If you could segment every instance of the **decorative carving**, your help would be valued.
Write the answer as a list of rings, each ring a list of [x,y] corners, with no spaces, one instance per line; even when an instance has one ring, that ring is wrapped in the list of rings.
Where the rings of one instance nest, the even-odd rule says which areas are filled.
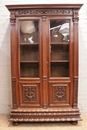
[[[78,92],[78,78],[76,77],[74,77],[74,107],[77,107],[77,98],[78,94],[77,96]]]
[[[47,17],[46,16],[42,16],[42,21],[46,21]],[[45,77],[47,76],[42,76]]]
[[[15,24],[16,20],[15,13],[15,11],[12,11],[10,14],[10,22],[11,24]]]
[[[64,86],[54,86],[54,101],[66,101],[66,87]]]
[[[32,121],[36,122],[40,121],[38,122],[45,122],[43,121],[47,122],[52,121],[50,122],[59,121],[77,121],[81,120],[80,116],[79,118],[75,117],[76,118],[71,117],[69,118],[12,118],[8,119],[11,121],[18,122],[34,122]]]
[[[12,77],[12,86],[13,98],[13,107],[17,107],[16,96],[16,78],[14,77]]]
[[[78,10],[74,10],[73,13],[73,20],[74,24],[77,24],[79,20],[78,14]]]
[[[48,105],[47,107],[47,104],[44,104],[43,107],[45,109],[47,109]]]
[[[36,86],[23,86],[24,92],[24,100],[25,102],[36,101]]]
[[[48,15],[52,14],[56,14],[63,15],[61,14],[65,15],[63,14],[67,15],[65,14],[70,15],[72,15],[72,10],[68,9],[69,10],[65,9],[37,9],[33,10],[35,9],[31,10],[33,9],[29,9],[27,10],[20,10],[16,12],[16,15],[28,15],[39,14],[37,15],[42,14],[48,14]]]

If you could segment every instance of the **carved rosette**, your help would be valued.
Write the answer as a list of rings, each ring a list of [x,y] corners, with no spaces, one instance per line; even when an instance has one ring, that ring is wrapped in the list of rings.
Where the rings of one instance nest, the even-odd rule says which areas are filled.
[[[54,101],[59,101],[57,102],[62,101],[66,101],[66,87],[64,86],[55,86],[54,89]]]
[[[76,76],[74,79],[74,107],[77,107],[77,102],[78,90],[78,78]]]
[[[74,24],[76,24],[77,26],[79,19],[78,14],[78,10],[74,10],[73,13],[73,20]]]
[[[66,10],[68,9],[29,9],[25,10],[22,10],[16,11],[16,15],[35,15],[33,14],[37,15],[35,14],[39,15],[43,14],[47,15],[46,14],[50,15],[54,14],[54,15],[58,14],[57,15],[59,14],[60,15],[64,14],[62,15],[72,15],[72,10],[70,9]]]
[[[36,101],[36,87],[34,85],[33,87],[29,86],[23,86],[24,94],[24,102],[27,102]]]
[[[16,78],[14,76],[12,79],[12,87],[13,99],[13,106],[14,108],[17,107],[16,94]]]

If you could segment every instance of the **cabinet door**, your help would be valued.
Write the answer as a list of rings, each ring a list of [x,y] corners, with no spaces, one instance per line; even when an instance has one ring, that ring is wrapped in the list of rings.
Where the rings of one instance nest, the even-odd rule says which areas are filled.
[[[42,74],[41,69],[41,59],[42,61],[41,52],[41,38],[40,23],[40,18],[36,17],[38,18],[33,17],[35,18],[31,17],[33,18],[29,18],[21,19],[23,18],[18,19],[19,37],[18,36],[19,42],[18,52],[19,56],[18,59],[19,69],[18,67],[19,73],[19,93],[20,97],[19,98],[20,102],[20,106],[25,107],[31,106],[32,107],[41,107],[41,100],[42,98],[40,93],[42,93],[42,88],[41,78]]]
[[[67,19],[59,18],[61,19],[55,18],[51,18],[49,21],[50,26],[49,30],[50,34],[49,43],[49,59],[48,57],[49,65],[49,98],[49,106],[68,106],[72,105],[72,101],[71,97],[72,93],[73,76],[73,52],[72,37],[72,33],[70,32],[73,32],[72,27],[72,23],[71,18]],[[72,85],[71,83],[72,80]]]

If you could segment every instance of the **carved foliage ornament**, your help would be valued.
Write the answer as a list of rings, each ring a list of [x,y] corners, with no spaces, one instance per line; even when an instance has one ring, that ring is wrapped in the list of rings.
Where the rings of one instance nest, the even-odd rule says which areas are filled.
[[[64,9],[34,9],[36,10],[32,9],[27,9],[29,10],[20,10],[16,12],[16,15],[20,15],[33,14],[63,14],[72,15],[72,10],[68,9],[70,10]]]
[[[66,87],[64,86],[54,86],[54,101],[66,101]]]
[[[31,87],[33,86],[23,86],[24,92],[24,101],[27,102],[36,101],[36,87],[35,86]]]

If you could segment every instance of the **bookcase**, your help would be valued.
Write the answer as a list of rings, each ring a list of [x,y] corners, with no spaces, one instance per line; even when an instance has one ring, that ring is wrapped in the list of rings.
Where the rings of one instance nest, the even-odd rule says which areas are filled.
[[[51,122],[68,121],[74,123],[72,124],[77,124],[80,119],[81,121],[80,113],[78,107],[78,30],[79,32],[78,25],[79,17],[78,13],[80,8],[81,8],[82,4],[39,4],[35,5],[29,4],[31,5],[6,5],[6,6],[10,12],[11,37],[11,55],[12,89],[12,99],[13,107],[12,107],[9,120],[13,122],[16,126],[20,122]]]

